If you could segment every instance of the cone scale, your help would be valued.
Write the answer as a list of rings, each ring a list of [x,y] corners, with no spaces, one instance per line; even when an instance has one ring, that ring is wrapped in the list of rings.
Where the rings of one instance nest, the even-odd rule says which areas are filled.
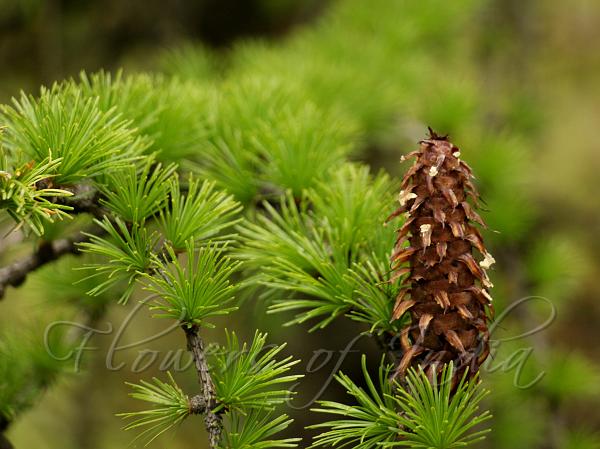
[[[402,352],[395,374],[402,379],[409,367],[421,366],[431,378],[435,370],[440,373],[444,363],[454,362],[455,379],[460,378],[468,368],[468,377],[475,375],[489,354],[489,321],[493,315],[492,299],[488,292],[492,285],[486,272],[494,260],[485,248],[479,228],[486,225],[474,209],[479,205],[479,196],[472,182],[473,176],[471,169],[460,157],[460,150],[445,137],[438,136],[430,128],[430,138],[420,142],[420,148],[404,158],[414,158],[414,162],[403,178],[399,198],[400,207],[390,216],[389,220],[404,214],[406,222],[397,230],[397,238],[391,260],[394,283],[400,279],[401,287],[394,306],[392,320],[396,320],[406,313],[410,315],[410,323],[402,329],[399,336]]]

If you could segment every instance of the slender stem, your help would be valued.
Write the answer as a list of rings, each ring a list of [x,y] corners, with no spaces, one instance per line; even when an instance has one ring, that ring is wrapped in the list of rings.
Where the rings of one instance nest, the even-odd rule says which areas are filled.
[[[78,244],[88,241],[89,237],[79,232],[76,236],[50,241],[43,241],[35,252],[0,269],[0,300],[4,297],[7,286],[18,287],[26,280],[28,274],[40,268],[46,264],[54,261],[67,254],[79,254]],[[94,228],[96,236],[99,232]]]
[[[79,214],[86,213],[91,215],[95,218],[101,220],[109,213],[100,203],[100,193],[90,185],[84,184],[66,187],[62,185],[60,188],[71,192],[74,196],[61,197],[57,197],[54,199],[54,203],[68,206],[72,208],[69,212],[72,214]]]
[[[196,401],[204,403],[204,418],[205,426],[209,436],[209,441],[211,449],[217,448],[220,439],[222,428],[222,420],[220,416],[212,411],[217,404],[214,384],[211,377],[204,350],[203,342],[199,334],[199,330],[197,326],[193,326],[190,328],[183,326],[187,341],[187,348],[192,353],[201,389],[201,401],[194,397]]]
[[[4,297],[7,286],[17,287],[23,283],[29,273],[36,270],[44,265],[57,259],[66,254],[79,254],[78,244],[89,241],[89,237],[79,233],[74,236],[49,242],[43,241],[35,252],[26,257],[0,269],[0,300]],[[71,192],[75,195],[71,197],[58,197],[54,199],[54,203],[66,205],[72,207],[71,214],[78,214],[87,213],[100,220],[109,213],[100,205],[99,192],[89,185],[82,184],[73,186],[60,188]],[[95,227],[87,233],[100,235],[105,232]]]

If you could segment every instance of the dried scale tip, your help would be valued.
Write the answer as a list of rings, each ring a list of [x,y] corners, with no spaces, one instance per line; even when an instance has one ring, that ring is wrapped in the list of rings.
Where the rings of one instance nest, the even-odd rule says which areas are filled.
[[[402,378],[409,367],[420,365],[431,378],[434,370],[441,371],[443,364],[454,361],[454,379],[460,379],[467,368],[469,377],[473,377],[489,354],[489,338],[488,321],[494,315],[488,290],[492,286],[486,272],[495,259],[486,251],[480,232],[475,224],[486,226],[468,201],[477,206],[480,198],[471,181],[473,177],[470,167],[460,159],[460,151],[445,137],[438,136],[430,129],[430,138],[420,142],[420,149],[406,156],[417,159],[403,178],[399,198],[400,206],[389,219],[406,213],[406,221],[397,232],[397,239],[391,259],[394,282],[406,274],[395,302],[392,320],[398,319],[407,311],[412,321],[402,330],[399,338],[403,353],[394,375]],[[483,259],[478,263],[473,256],[474,247]]]

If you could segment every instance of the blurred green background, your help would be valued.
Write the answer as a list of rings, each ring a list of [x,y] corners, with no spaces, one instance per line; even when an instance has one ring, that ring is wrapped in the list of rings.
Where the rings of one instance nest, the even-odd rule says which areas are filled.
[[[600,3],[595,0],[373,1],[213,0],[160,2],[156,1],[0,0],[0,101],[7,102],[21,90],[36,92],[40,85],[98,69],[159,72],[208,85],[249,77],[275,78],[303,90],[319,107],[336,110],[356,126],[360,138],[355,158],[400,177],[400,155],[414,149],[428,126],[450,135],[473,166],[489,212],[483,214],[493,231],[486,234],[498,262],[493,275],[497,311],[509,311],[494,333],[495,340],[505,340],[537,327],[555,310],[556,320],[539,332],[501,343],[482,376],[492,393],[487,404],[494,415],[493,432],[480,448],[600,448],[599,374],[600,312],[600,194],[596,183],[600,167],[600,143],[595,131],[600,124]],[[137,381],[136,362],[146,349],[160,351],[142,377],[159,374],[161,361],[185,344],[177,332],[116,352],[113,363],[125,363],[120,370],[107,369],[106,358],[115,339],[114,333],[95,337],[88,343],[97,349],[85,352],[83,373],[64,375],[7,433],[16,448],[73,448],[90,449],[127,447],[133,436],[120,430],[122,423],[115,413],[140,407],[127,396],[125,381]],[[256,328],[269,332],[272,342],[288,342],[287,352],[303,359],[298,369],[305,373],[292,409],[294,436],[310,436],[302,427],[320,420],[305,407],[316,397],[344,400],[344,392],[329,379],[338,367],[359,380],[359,354],[365,351],[376,365],[380,350],[368,337],[361,337],[345,356],[344,349],[363,329],[355,323],[338,319],[329,329],[309,334],[306,327],[281,328],[282,316],[264,315],[265,304],[249,301],[223,325],[249,338]],[[44,276],[56,276],[56,267],[32,277],[22,289],[11,290],[0,306],[0,327],[37,320],[37,338],[52,319],[56,302],[78,292],[47,287]],[[206,445],[201,419],[190,419],[177,431],[163,436],[150,447],[191,448]],[[164,329],[163,320],[152,320],[143,308],[126,327],[118,344],[135,343]],[[136,305],[133,300],[128,307],[112,305],[96,325],[102,330],[121,325]],[[194,372],[178,375],[182,385],[194,389]],[[549,300],[533,300],[513,309],[509,306],[531,295]],[[223,332],[219,329],[207,332],[209,341],[223,339]],[[546,373],[530,388],[519,388],[541,373]]]

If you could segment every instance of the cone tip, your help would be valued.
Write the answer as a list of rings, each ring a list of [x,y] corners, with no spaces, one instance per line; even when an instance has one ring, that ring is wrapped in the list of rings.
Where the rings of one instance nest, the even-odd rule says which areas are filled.
[[[448,139],[448,134],[441,136],[443,135],[438,135],[432,128],[428,126],[429,138],[432,140],[442,140],[447,141]]]

